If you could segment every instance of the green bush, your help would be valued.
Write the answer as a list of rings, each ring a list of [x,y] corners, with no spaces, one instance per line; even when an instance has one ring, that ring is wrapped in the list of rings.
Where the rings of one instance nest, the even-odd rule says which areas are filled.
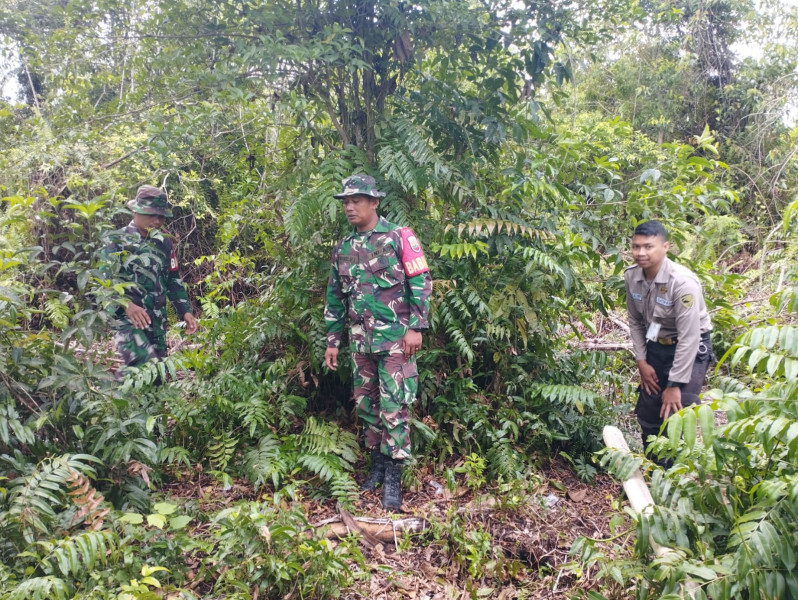
[[[654,450],[674,461],[675,466],[666,472],[641,457],[612,451],[605,452],[601,462],[623,481],[641,464],[650,474],[651,489],[656,506],[651,514],[637,517],[637,539],[632,560],[607,561],[595,540],[580,539],[572,549],[588,565],[598,565],[600,575],[624,588],[634,583],[636,598],[679,598],[694,585],[693,598],[798,598],[798,536],[795,525],[798,514],[798,327],[788,324],[758,325],[743,333],[725,355],[720,366],[743,371],[741,379],[720,378],[720,387],[708,393],[712,403],[685,408],[669,420],[668,437],[655,443]],[[795,287],[773,296],[776,309],[795,308]],[[712,409],[723,409],[729,421],[716,427]],[[652,543],[674,550],[667,555],[653,556]]]

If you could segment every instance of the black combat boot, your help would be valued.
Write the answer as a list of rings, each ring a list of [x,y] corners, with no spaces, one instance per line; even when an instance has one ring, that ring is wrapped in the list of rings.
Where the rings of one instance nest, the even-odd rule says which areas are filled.
[[[403,461],[395,459],[387,459],[386,465],[383,489],[383,508],[386,510],[396,510],[400,508],[401,504],[401,478]]]
[[[367,478],[361,486],[361,491],[369,491],[377,488],[384,481],[387,458],[379,449],[371,450],[371,469]]]

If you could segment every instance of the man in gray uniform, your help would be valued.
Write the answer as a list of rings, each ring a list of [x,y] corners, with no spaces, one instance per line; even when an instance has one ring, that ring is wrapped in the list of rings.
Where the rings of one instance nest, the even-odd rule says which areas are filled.
[[[697,403],[709,364],[713,357],[710,338],[711,324],[703,296],[702,287],[696,275],[685,267],[670,261],[666,256],[669,247],[666,230],[660,222],[652,220],[638,225],[634,231],[632,241],[632,255],[636,265],[625,270],[625,281],[630,330],[640,378],[639,394],[635,412],[642,430],[644,445],[649,435],[658,435],[662,425],[667,418],[684,407]]]

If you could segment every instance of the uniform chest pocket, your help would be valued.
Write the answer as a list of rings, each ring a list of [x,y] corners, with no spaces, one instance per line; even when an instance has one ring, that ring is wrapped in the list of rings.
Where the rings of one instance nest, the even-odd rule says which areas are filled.
[[[370,258],[369,263],[369,270],[374,279],[374,282],[381,288],[389,288],[403,283],[404,279],[404,273],[402,266],[395,253],[392,247]]]
[[[356,262],[350,259],[340,258],[337,264],[342,291],[346,294],[351,293],[354,289],[357,281],[359,266]]]
[[[666,298],[657,297],[655,301],[653,316],[655,321],[660,323],[666,327],[675,324],[675,312],[673,304],[673,301]]]

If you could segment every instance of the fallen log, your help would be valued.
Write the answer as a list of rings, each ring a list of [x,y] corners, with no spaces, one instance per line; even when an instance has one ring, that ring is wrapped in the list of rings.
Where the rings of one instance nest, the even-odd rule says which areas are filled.
[[[348,525],[340,515],[313,524],[317,529],[325,526],[329,528],[325,534],[325,538],[342,538],[353,532],[363,535],[364,539],[370,541],[377,540],[382,543],[390,543],[397,544],[400,537],[412,533],[418,533],[424,531],[427,523],[424,519],[416,518],[407,518],[395,520],[384,518],[360,517],[354,517],[350,515],[347,521],[351,520]]]

